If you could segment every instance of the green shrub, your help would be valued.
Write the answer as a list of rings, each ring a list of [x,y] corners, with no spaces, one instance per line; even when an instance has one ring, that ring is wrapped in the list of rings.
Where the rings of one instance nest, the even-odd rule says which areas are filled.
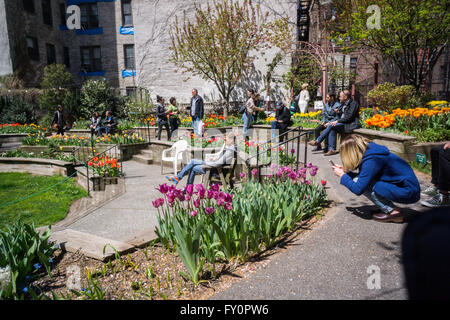
[[[15,97],[0,97],[0,123],[18,123],[23,124],[30,123],[34,121],[34,117],[33,106],[19,97],[13,96]]]
[[[414,130],[409,132],[409,135],[416,137],[419,142],[430,142],[445,141],[449,141],[450,139],[450,129],[436,128],[427,128],[426,130],[422,131],[418,130]]]
[[[0,293],[0,297],[4,299],[23,299],[28,286],[44,269],[51,277],[50,266],[50,262],[54,249],[54,245],[49,241],[50,233],[50,229],[48,229],[41,235],[35,228],[33,224],[25,224],[20,221],[8,227],[3,231],[0,230],[0,268],[8,268],[11,274],[10,283],[0,287],[4,289]]]
[[[394,84],[387,82],[380,85],[375,89],[368,92],[367,97],[371,103],[373,103],[377,106],[383,111],[389,112],[396,108],[402,108],[406,106],[409,98],[413,97],[415,91],[414,87],[409,85],[397,86]]]
[[[84,83],[81,90],[81,103],[79,111],[81,117],[88,120],[96,110],[98,112],[103,115],[106,111],[110,110],[117,119],[124,115],[124,109],[123,107],[125,98],[115,94],[106,79],[101,80],[89,80]]]
[[[66,69],[65,65],[59,64],[52,64],[44,67],[44,74],[43,79],[41,83],[42,93],[39,98],[40,108],[50,113],[56,110],[58,105],[60,104],[64,106],[65,99],[70,93],[73,89],[73,80],[72,76]]]

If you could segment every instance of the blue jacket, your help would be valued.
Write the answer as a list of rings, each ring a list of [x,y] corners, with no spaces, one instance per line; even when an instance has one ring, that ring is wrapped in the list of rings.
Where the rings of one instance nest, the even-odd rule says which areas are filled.
[[[363,156],[357,182],[354,182],[348,174],[344,174],[341,178],[340,183],[357,195],[363,194],[366,190],[370,192],[375,191],[378,195],[395,202],[407,204],[419,201],[420,197],[420,184],[409,164],[398,156],[390,152],[387,147],[370,142],[368,148]],[[372,186],[372,190],[367,190]]]
[[[342,108],[341,104],[339,102],[335,101],[331,107],[327,101],[325,104],[324,109],[322,113],[322,122],[326,123],[338,120],[341,114]],[[338,113],[337,113],[333,110],[338,109]]]

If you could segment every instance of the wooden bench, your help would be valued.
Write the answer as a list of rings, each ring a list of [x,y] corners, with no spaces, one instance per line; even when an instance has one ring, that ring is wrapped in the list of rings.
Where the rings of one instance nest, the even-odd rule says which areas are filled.
[[[225,187],[233,188],[234,182],[233,180],[234,176],[234,172],[236,167],[237,161],[237,154],[235,151],[231,164],[218,167],[212,167],[206,166],[205,170],[206,172],[204,176],[202,181],[206,188],[208,187],[211,182],[220,182],[224,188]],[[219,179],[215,178],[211,173],[212,169],[217,169],[219,177]],[[226,173],[223,173],[225,169]]]

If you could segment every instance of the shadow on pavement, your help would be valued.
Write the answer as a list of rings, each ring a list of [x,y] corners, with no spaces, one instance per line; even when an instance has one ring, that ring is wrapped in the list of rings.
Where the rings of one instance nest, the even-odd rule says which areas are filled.
[[[376,207],[372,205],[363,205],[365,206],[351,207],[346,207],[346,210],[355,215],[363,219],[368,220],[372,220],[372,216],[371,211],[375,209],[376,209]],[[414,210],[416,209],[406,208],[401,208],[401,209],[404,214],[404,222],[402,223],[407,223],[409,222],[417,216],[423,213],[422,211]]]

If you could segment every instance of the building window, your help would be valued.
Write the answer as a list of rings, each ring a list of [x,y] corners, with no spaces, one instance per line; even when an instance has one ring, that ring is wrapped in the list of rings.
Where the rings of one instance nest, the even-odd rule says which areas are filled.
[[[56,57],[55,46],[51,44],[46,44],[47,62],[48,65],[55,63],[56,63]]]
[[[39,51],[38,42],[36,38],[31,37],[27,37],[26,40],[28,55],[31,60],[39,61],[40,57],[39,56]]]
[[[82,29],[90,29],[99,28],[98,11],[97,3],[84,3],[86,4],[81,4],[79,5],[81,10],[81,25]]]
[[[69,48],[67,47],[63,47],[64,64],[69,68],[70,66],[70,61]]]
[[[42,0],[42,4],[43,18],[44,24],[51,25],[49,26],[53,25],[52,12],[51,1],[49,0]]]
[[[102,71],[101,55],[101,51],[99,46],[94,46],[96,47],[81,47],[81,65],[82,71],[87,72],[95,72]]]
[[[131,0],[122,0],[122,20],[123,26],[133,26],[132,12],[131,5]]]
[[[133,97],[131,96],[136,96],[136,89],[138,88],[134,87],[126,87],[126,96]]]
[[[124,49],[125,65],[125,69],[130,70],[136,69],[135,68],[134,47],[134,45],[124,45]]]
[[[356,69],[357,65],[357,58],[351,58],[350,61],[350,69]]]
[[[35,11],[34,0],[23,0],[23,4],[24,10],[30,13],[35,13]]]
[[[67,20],[66,11],[66,7],[65,3],[61,3],[59,4],[60,14],[60,25],[62,26],[66,26]]]

